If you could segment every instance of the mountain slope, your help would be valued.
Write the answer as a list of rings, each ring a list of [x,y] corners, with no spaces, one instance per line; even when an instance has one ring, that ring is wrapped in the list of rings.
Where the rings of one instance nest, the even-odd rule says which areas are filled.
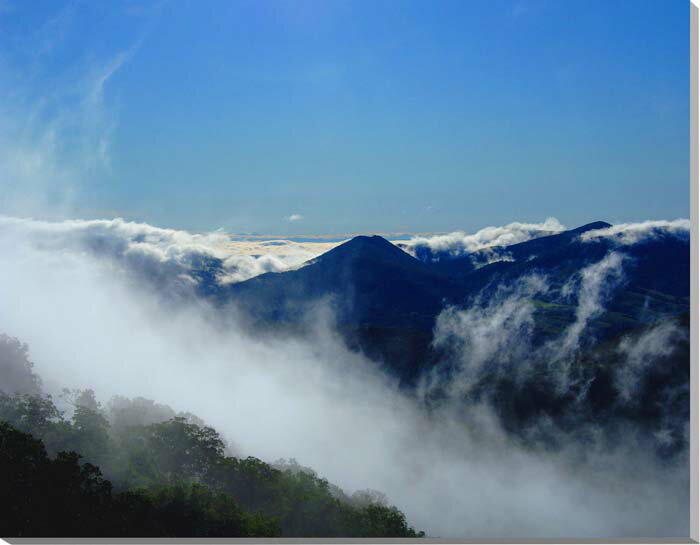
[[[597,238],[584,242],[580,236],[583,232],[610,227],[606,222],[596,222],[571,230],[497,249],[505,259],[475,269],[480,256],[471,255],[439,261],[422,262],[379,236],[359,236],[337,247],[295,270],[265,274],[226,288],[224,299],[232,301],[259,326],[297,327],[312,307],[320,302],[330,303],[340,331],[351,348],[358,349],[391,368],[393,373],[409,380],[418,375],[436,356],[431,346],[432,332],[437,317],[447,305],[462,306],[473,303],[477,294],[481,305],[488,305],[500,286],[512,286],[523,276],[537,274],[546,279],[549,289],[535,298],[536,339],[560,334],[575,321],[579,302],[575,296],[567,295],[564,286],[580,283],[583,270],[598,263],[612,251],[624,255],[622,274],[604,302],[606,311],[591,318],[588,328],[600,340],[651,323],[666,316],[683,314],[689,307],[689,241],[670,235],[653,236],[632,245],[620,246],[611,238]]]
[[[508,246],[487,248],[461,256],[455,256],[449,252],[431,253],[429,259],[424,260],[431,263],[435,269],[451,276],[463,279],[484,266],[488,266],[490,262],[501,263],[513,261],[517,262],[552,253],[553,251],[567,247],[584,232],[612,226],[606,222],[598,221],[577,228],[559,233],[544,236]]]
[[[322,299],[331,304],[341,325],[368,325],[430,329],[434,318],[446,301],[455,298],[460,292],[459,284],[428,265],[417,260],[380,236],[358,236],[311,261],[298,269],[281,273],[268,273],[231,286],[228,295],[257,320],[287,322],[300,318],[311,306]]]

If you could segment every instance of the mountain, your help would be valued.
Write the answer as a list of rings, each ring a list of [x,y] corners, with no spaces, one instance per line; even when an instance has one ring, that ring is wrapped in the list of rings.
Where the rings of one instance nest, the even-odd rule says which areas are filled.
[[[588,231],[610,227],[612,226],[606,222],[598,221],[574,229],[554,234],[545,235],[523,242],[507,246],[490,247],[466,254],[456,255],[448,251],[437,252],[433,251],[429,252],[424,249],[416,254],[422,261],[432,263],[435,269],[439,270],[448,275],[464,278],[480,268],[487,266],[492,263],[519,262],[547,255],[567,247],[582,234]]]
[[[409,381],[419,374],[421,368],[430,357],[430,345],[435,318],[448,302],[457,300],[463,291],[458,283],[379,236],[358,236],[294,270],[278,273],[267,273],[230,286],[225,299],[234,301],[253,322],[257,331],[303,328],[303,316],[320,300],[331,305],[338,329],[351,349],[361,351],[387,368],[391,373]]]
[[[591,428],[599,432],[604,422],[605,441],[615,442],[622,431],[633,426],[654,439],[657,455],[669,458],[687,447],[686,431],[688,414],[690,237],[663,229],[636,231],[629,237],[580,235],[611,226],[604,222],[595,222],[571,230],[457,257],[448,253],[414,257],[379,236],[358,236],[292,271],[265,274],[228,287],[226,296],[251,318],[256,330],[277,334],[304,327],[304,315],[317,301],[331,302],[340,332],[348,348],[364,353],[397,380],[406,393],[420,397],[430,407],[456,402],[459,407],[474,403],[492,407],[506,430],[525,443],[556,450],[570,440],[587,445]],[[433,330],[439,314],[449,305],[476,312],[456,317],[454,334],[448,325],[437,337]],[[520,294],[511,302],[509,288],[516,292],[523,277],[538,275],[546,287],[535,295]],[[529,302],[532,314],[521,312]]]
[[[380,236],[358,236],[294,270],[278,273],[267,273],[229,287],[229,296],[259,321],[287,322],[297,320],[316,302],[324,300],[331,304],[340,325],[366,325],[431,329],[434,318],[444,305],[444,301],[457,297],[461,290],[460,284],[430,266],[416,259]]]
[[[664,316],[681,314],[689,310],[690,270],[689,240],[663,233],[643,239],[634,244],[621,246],[613,239],[604,237],[583,241],[579,235],[588,231],[610,226],[602,222],[596,222],[573,230],[516,244],[502,249],[508,260],[493,263],[467,273],[453,269],[453,277],[459,278],[468,293],[487,292],[499,285],[508,284],[523,276],[534,273],[546,276],[552,291],[541,299],[548,304],[540,308],[541,325],[555,334],[574,319],[576,301],[563,301],[561,289],[586,268],[599,262],[612,251],[624,256],[623,275],[606,305],[606,312],[597,323],[601,334],[610,335],[641,324],[653,322]],[[558,321],[560,326],[555,327],[551,320]]]
[[[401,377],[410,380],[436,357],[431,346],[433,328],[438,314],[448,305],[462,306],[473,301],[478,293],[482,304],[488,304],[500,285],[510,285],[525,275],[538,274],[546,278],[551,290],[535,299],[536,336],[540,339],[559,334],[575,320],[578,301],[564,295],[563,287],[578,277],[583,269],[598,262],[613,251],[625,254],[624,276],[611,294],[604,313],[593,320],[590,330],[602,340],[653,322],[664,316],[681,315],[689,310],[689,240],[661,233],[622,248],[610,237],[598,237],[584,242],[579,235],[589,231],[611,227],[607,222],[595,222],[577,228],[505,247],[491,248],[460,257],[432,255],[426,262],[415,258],[380,236],[358,236],[294,270],[277,273],[267,273],[227,287],[224,299],[232,301],[256,324],[275,328],[296,327],[310,308],[321,300],[331,305],[340,330],[348,345],[385,364]],[[496,261],[482,266],[487,252]]]

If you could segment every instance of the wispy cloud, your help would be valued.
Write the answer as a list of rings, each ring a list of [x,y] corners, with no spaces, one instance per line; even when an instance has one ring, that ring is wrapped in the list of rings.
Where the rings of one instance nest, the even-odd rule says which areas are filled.
[[[286,220],[290,222],[295,222],[300,221],[304,219],[303,215],[296,213],[294,213],[286,217]]]
[[[614,225],[608,228],[592,230],[582,234],[580,238],[584,241],[594,241],[601,238],[607,238],[620,245],[631,245],[636,244],[646,239],[655,238],[662,236],[673,236],[688,237],[690,230],[690,221],[687,219],[677,219],[672,221],[660,220],[652,220],[635,223],[623,223]]]
[[[0,63],[3,78],[16,84],[0,87],[0,195],[2,202],[2,212],[15,215],[69,215],[77,196],[83,193],[85,186],[111,170],[110,146],[117,123],[117,117],[107,91],[115,76],[137,52],[145,38],[142,32],[121,48],[98,54],[98,48],[88,43],[78,51],[65,51],[65,42],[76,29],[75,20],[80,14],[76,3],[68,3],[34,32],[32,39],[34,46],[23,50],[22,61]],[[55,71],[56,56],[60,53],[62,70]]]
[[[181,230],[161,228],[143,223],[131,222],[118,218],[110,220],[70,220],[51,222],[0,216],[0,235],[13,236],[31,246],[37,245],[56,248],[67,248],[73,251],[84,252],[110,262],[114,266],[143,281],[147,281],[165,290],[181,293],[197,286],[199,274],[205,271],[211,275],[211,282],[221,285],[241,281],[266,272],[278,272],[298,266],[327,249],[327,244],[299,244],[282,240],[240,243],[231,241],[228,235],[221,231],[197,234]]]
[[[687,535],[687,459],[658,463],[649,449],[639,448],[628,438],[637,430],[619,429],[610,445],[591,438],[581,450],[570,440],[568,450],[526,448],[511,439],[485,403],[459,412],[452,405],[427,412],[361,355],[346,348],[332,328],[332,315],[320,313],[310,336],[303,338],[252,338],[234,323],[223,323],[202,301],[186,301],[180,306],[159,301],[147,284],[132,281],[106,252],[96,252],[128,237],[127,254],[157,254],[157,259],[175,259],[186,245],[217,245],[221,233],[200,237],[119,222],[94,224],[64,222],[58,225],[17,225],[15,230],[0,228],[0,244],[5,260],[0,270],[0,329],[29,342],[37,370],[49,385],[94,388],[100,396],[121,395],[153,398],[178,410],[193,411],[236,442],[241,453],[271,460],[290,455],[345,489],[379,488],[405,513],[410,521],[430,535],[448,538],[503,538],[580,536]],[[444,320],[445,334],[463,339],[454,345],[468,370],[489,369],[488,362],[510,351],[517,364],[509,370],[526,371],[533,309],[530,299],[547,289],[543,278],[533,277],[504,288],[496,305]],[[640,371],[668,335],[662,331],[626,350]],[[31,245],[18,232],[40,229]],[[93,249],[75,242],[81,231]],[[636,389],[639,382],[634,375],[625,383]],[[592,279],[592,296],[600,293]],[[614,262],[600,268],[610,271]]]
[[[415,237],[401,246],[406,250],[414,255],[419,248],[427,248],[434,252],[442,252],[457,256],[488,248],[511,245],[529,240],[536,237],[563,231],[565,227],[555,218],[549,218],[541,223],[527,223],[515,222],[502,226],[489,226],[472,233],[467,233],[463,231],[459,231],[428,237]]]

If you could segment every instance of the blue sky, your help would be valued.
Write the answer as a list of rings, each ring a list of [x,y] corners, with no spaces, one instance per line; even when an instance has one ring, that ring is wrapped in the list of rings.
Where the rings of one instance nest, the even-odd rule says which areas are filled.
[[[222,228],[233,232],[306,233],[469,230],[516,221],[541,221],[553,215],[570,227],[597,219],[614,222],[689,217],[688,3],[682,0],[565,2],[557,0],[419,1],[315,1],[27,2],[4,0],[0,9],[0,166],[0,214],[93,218],[119,216],[169,227],[202,230]]]

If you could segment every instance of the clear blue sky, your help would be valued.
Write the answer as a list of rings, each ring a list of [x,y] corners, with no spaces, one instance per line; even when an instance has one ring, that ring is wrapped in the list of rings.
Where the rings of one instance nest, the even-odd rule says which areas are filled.
[[[0,195],[13,195],[13,206],[0,204],[0,212],[21,214],[32,207],[18,197],[18,184],[44,192],[44,202],[70,202],[65,214],[92,217],[119,215],[160,225],[198,230],[222,228],[235,232],[316,233],[376,231],[439,231],[556,217],[570,227],[593,220],[626,221],[689,216],[689,36],[689,5],[686,0],[572,1],[555,0],[415,1],[270,1],[72,2],[7,0],[0,2],[0,95],[8,120],[0,121],[0,143],[16,151],[11,172],[0,167]],[[46,166],[26,172],[33,145]],[[292,213],[304,216],[297,222],[286,221]]]

